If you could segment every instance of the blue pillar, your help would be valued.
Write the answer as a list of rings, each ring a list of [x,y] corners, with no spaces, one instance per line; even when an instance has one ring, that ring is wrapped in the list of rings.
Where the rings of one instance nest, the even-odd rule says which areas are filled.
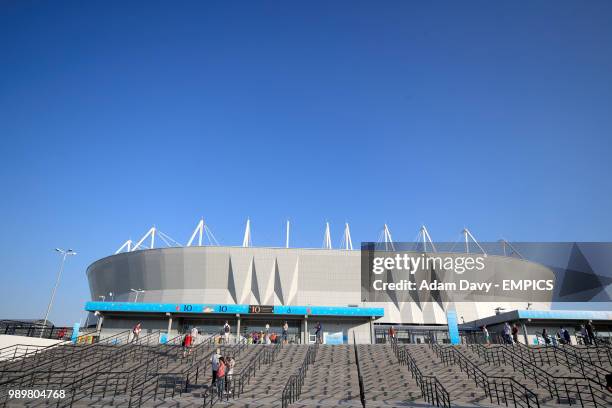
[[[72,343],[76,343],[79,335],[80,325],[80,323],[75,323],[73,326],[73,330],[71,338]]]
[[[447,313],[447,321],[449,334],[450,344],[457,345],[461,343],[459,333],[456,311],[450,309]]]

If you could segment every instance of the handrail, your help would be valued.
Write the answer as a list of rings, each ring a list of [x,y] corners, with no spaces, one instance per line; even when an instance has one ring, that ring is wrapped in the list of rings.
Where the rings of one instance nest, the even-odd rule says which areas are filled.
[[[13,362],[19,360],[29,357],[35,357],[39,354],[60,346],[73,344],[72,339],[68,338],[69,339],[58,339],[57,343],[44,346],[40,345],[15,344],[0,348],[0,363],[3,367]],[[16,352],[16,348],[23,347],[31,348],[35,351],[17,355]],[[77,337],[76,344],[79,344],[79,339],[87,336],[90,334],[82,334]],[[4,355],[10,355],[12,351],[13,357],[8,359],[1,357]],[[0,368],[0,372],[2,372],[3,368]]]
[[[243,393],[245,385],[250,383],[252,377],[262,365],[269,364],[275,360],[277,354],[282,346],[282,343],[274,344],[272,351],[269,345],[255,345],[255,347],[261,347],[261,348],[250,361],[248,365],[241,369],[241,371],[237,374],[233,374],[231,380],[231,384],[227,387],[231,389],[232,398],[237,398]],[[224,396],[217,393],[216,387],[209,387],[202,396],[203,400],[203,406],[209,405],[212,406],[217,401],[221,400]],[[229,400],[229,396],[226,394],[226,400]],[[242,348],[237,349],[242,351]]]
[[[48,370],[52,370],[56,364],[61,365],[61,368],[66,371],[68,361],[72,362],[76,361],[79,362],[90,357],[95,351],[91,352],[96,347],[100,345],[106,345],[111,342],[123,337],[131,331],[128,330],[106,338],[99,342],[83,346],[74,347],[72,351],[66,354],[54,355],[59,352],[65,349],[56,347],[56,345],[48,346],[44,349],[41,349],[34,353],[34,355],[27,359],[20,359],[13,368],[8,366],[0,369],[0,378],[2,373],[15,372],[21,372],[26,363],[32,363],[31,367],[16,377],[5,380],[0,382],[0,387],[7,384],[16,382],[18,379],[23,386],[22,380],[28,377],[32,377],[38,373],[43,373]],[[50,359],[45,353],[45,361],[39,362],[42,352],[51,349],[53,354]],[[41,370],[42,366],[47,368]]]
[[[92,383],[91,393],[93,393],[95,387],[95,383],[100,374],[107,373],[111,370],[117,361],[123,365],[128,360],[130,355],[134,358],[138,352],[141,362],[144,354],[139,349],[143,346],[145,342],[147,346],[152,338],[158,337],[161,332],[160,330],[156,330],[142,337],[139,337],[137,341],[124,344],[120,346],[104,360],[98,360],[87,366],[79,369],[83,374],[78,378],[74,378],[71,383],[64,385],[62,380],[60,387],[71,391],[71,399],[61,400],[57,402],[57,407],[64,406],[72,406],[74,402],[86,397],[90,393],[82,393],[77,398],[77,393],[83,389],[85,385]],[[85,376],[86,368],[95,367],[96,371],[92,374]],[[142,366],[133,368],[132,372],[138,369],[142,369]],[[145,368],[148,369],[148,363]],[[61,405],[65,403],[69,405]],[[127,378],[129,381],[129,374]]]
[[[422,397],[431,404],[439,407],[450,408],[451,406],[450,396],[448,392],[436,376],[423,375],[414,358],[409,352],[407,348],[400,349],[397,343],[397,339],[391,342],[394,353],[400,365],[407,365],[410,371],[412,376],[421,390]]]
[[[111,369],[118,362],[125,364],[127,357],[130,353],[134,354],[134,345],[141,345],[140,343],[148,342],[153,338],[159,336],[160,331],[158,330],[139,338],[136,342],[127,343],[117,347],[106,358],[95,360],[84,367],[79,367],[78,370],[64,372],[68,375],[62,375],[59,384],[53,384],[59,388],[71,391],[71,397],[64,400],[59,400],[56,406],[68,406],[61,403],[71,405],[75,401],[82,398],[76,398],[77,393],[83,385],[87,384],[94,380],[100,372],[107,371]],[[96,367],[94,374],[88,374],[86,369]],[[63,380],[67,377],[71,382],[65,384]],[[49,388],[49,377],[46,389]]]
[[[551,377],[547,372],[523,355],[517,352],[521,348],[507,347],[497,347],[487,348],[481,345],[476,345],[479,356],[483,357],[488,364],[508,364],[512,366],[513,370],[519,371],[525,378],[533,381],[537,387],[543,386],[550,393],[550,397],[558,399],[556,401],[569,400],[590,401],[597,405],[597,403],[606,404],[605,397],[602,396],[605,386],[592,378],[586,377],[559,376]]]
[[[100,376],[103,375],[103,381],[104,385],[103,397],[106,397],[106,392],[110,376],[115,383],[114,395],[116,398],[118,391],[118,379],[125,379],[125,385],[123,389],[124,394],[127,393],[130,382],[130,379],[133,388],[137,377],[137,373],[143,373],[144,377],[152,373],[153,369],[153,363],[155,363],[155,370],[159,370],[164,365],[162,361],[165,358],[165,366],[167,366],[170,358],[168,350],[161,353],[152,351],[151,348],[158,350],[157,347],[164,348],[176,349],[177,344],[174,343],[180,340],[182,336],[178,335],[169,340],[167,343],[158,345],[151,347],[147,345],[141,345],[141,347],[133,348],[135,351],[126,354],[132,354],[132,361],[136,360],[138,355],[138,360],[141,364],[127,371],[115,372],[117,371],[110,372],[106,370],[99,370],[90,376],[88,380],[79,385],[80,396],[76,398],[76,393],[73,393],[71,404],[84,398],[89,395],[93,397]],[[84,388],[85,385],[90,385],[90,391]],[[143,352],[139,349],[145,347],[149,348]],[[143,364],[142,361],[145,356],[148,358]]]
[[[353,343],[355,356],[355,360],[357,368],[359,388],[360,394],[360,400],[363,407],[364,408],[366,407],[365,392],[363,378],[361,373],[361,369],[359,361],[358,349],[357,348],[356,341],[355,332],[353,332]]]
[[[309,366],[315,362],[319,343],[317,342],[313,345],[309,345],[304,359],[300,367],[296,371],[295,373],[290,376],[281,394],[281,404],[282,408],[286,408],[291,404],[299,400]]]
[[[591,354],[595,354],[596,360],[601,367],[604,364],[612,366],[612,347],[606,344],[604,345],[595,345],[579,347],[570,344],[566,344],[559,348],[567,348],[584,360],[590,362],[588,363],[595,364]],[[602,353],[604,356],[602,359]],[[586,354],[586,357],[583,355]]]
[[[502,402],[508,405],[510,401],[517,407],[535,407],[539,408],[539,401],[537,395],[527,387],[515,380],[514,378],[505,376],[490,376],[483,371],[475,364],[455,347],[447,347],[448,350],[443,350],[438,344],[432,343],[431,346],[445,365],[451,364],[456,365],[467,374],[468,378],[472,377],[477,385],[484,390],[492,403],[496,400],[498,404]]]
[[[162,376],[167,381],[170,376],[174,379],[170,382],[166,382],[165,385],[172,384],[172,391],[171,396],[174,397],[177,389],[177,384],[180,384],[179,395],[188,390],[191,384],[191,376],[195,375],[194,383],[197,383],[200,371],[205,371],[212,356],[216,351],[215,349],[201,358],[197,358],[203,349],[214,344],[215,333],[205,339],[195,347],[191,349],[188,360],[192,363],[179,372],[165,372],[159,373],[159,366],[157,370],[150,370],[149,372],[138,377],[138,380],[133,380],[130,395],[129,406],[135,405],[140,406],[145,402],[152,398],[156,400],[160,388],[165,384],[160,384],[160,378],[163,382]],[[234,346],[228,345],[214,346],[226,350],[231,348],[233,356],[238,356],[245,347],[246,339]],[[167,394],[167,387],[163,387],[163,399]]]
[[[154,401],[157,397],[160,386],[160,376],[170,377],[174,376],[172,391],[172,398],[175,395],[177,382],[182,385],[178,392],[182,395],[183,390],[187,390],[190,384],[190,377],[195,370],[195,383],[197,383],[199,375],[201,362],[204,361],[206,365],[210,356],[216,351],[214,350],[202,358],[198,359],[198,357],[204,349],[214,344],[214,334],[205,338],[197,345],[191,349],[187,359],[184,354],[181,358],[182,362],[186,360],[191,363],[180,372],[169,372],[159,373],[161,359],[158,362],[156,369],[144,372],[137,378],[133,378],[130,392],[129,407],[134,401],[135,406],[140,406],[150,398],[152,393]],[[154,392],[144,393],[149,388],[153,388],[154,385]],[[183,339],[183,335],[178,335],[173,340]],[[164,398],[166,395],[167,389],[164,387]],[[148,361],[147,364],[151,364],[154,361]],[[166,359],[166,368],[168,364],[168,359]],[[138,400],[135,399],[135,395],[138,395]],[[142,400],[146,395],[146,400]]]
[[[8,383],[16,387],[33,386],[40,382],[38,385],[44,385],[45,390],[53,387],[59,389],[67,389],[80,381],[84,381],[87,369],[97,364],[103,364],[112,366],[117,360],[125,362],[122,358],[126,352],[125,344],[114,349],[113,352],[103,357],[94,359],[92,362],[84,367],[77,367],[73,370],[68,370],[64,367],[55,370],[52,366],[42,370],[33,369],[28,371],[24,374],[6,381],[2,383],[3,387],[0,391],[6,391]],[[0,393],[0,401],[4,400],[5,402],[8,397],[8,392]],[[143,340],[151,336],[157,335],[156,331],[147,336],[143,336]],[[99,343],[91,346],[102,347]],[[65,380],[69,381],[66,387]],[[61,357],[57,359],[61,363]],[[71,357],[74,352],[69,354]],[[86,357],[80,356],[84,359]],[[52,375],[54,379],[52,382]]]
[[[562,365],[571,371],[580,373],[582,377],[595,379],[601,386],[604,386],[608,370],[596,364],[592,361],[587,361],[577,354],[564,348],[557,346],[550,346],[532,347],[521,344],[518,347],[514,346],[503,346],[510,352],[517,350],[522,357],[530,361],[534,364]],[[527,358],[525,355],[527,352]]]
[[[20,344],[14,344],[0,349],[0,364],[7,364],[13,361],[24,358],[28,357],[29,354],[33,354],[32,350],[33,351],[37,351],[44,348],[49,346],[38,345]],[[52,345],[57,347],[57,344]]]

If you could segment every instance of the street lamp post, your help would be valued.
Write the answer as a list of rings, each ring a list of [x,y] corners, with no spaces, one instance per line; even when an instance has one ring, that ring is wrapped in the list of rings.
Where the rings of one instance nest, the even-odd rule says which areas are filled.
[[[145,292],[145,290],[138,288],[140,289],[134,289],[132,288],[129,290],[135,293],[135,298],[134,303],[136,303],[138,299],[138,295]]]
[[[53,288],[51,297],[45,316],[43,326],[40,335],[41,339],[44,333],[44,329],[46,326],[49,314],[51,310],[54,300],[55,295],[58,287],[64,267],[65,262],[68,255],[76,255],[77,253],[71,249],[66,250],[58,248],[54,250],[63,255],[62,258],[59,270],[54,288]]]

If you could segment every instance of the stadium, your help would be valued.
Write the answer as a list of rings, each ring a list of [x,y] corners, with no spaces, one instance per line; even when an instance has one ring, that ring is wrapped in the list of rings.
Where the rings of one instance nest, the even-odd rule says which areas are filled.
[[[93,262],[86,270],[92,300],[84,305],[90,316],[84,327],[55,327],[50,321],[0,321],[0,406],[75,406],[170,407],[175,406],[294,407],[521,407],[600,407],[612,405],[612,312],[551,310],[552,294],[519,300],[495,291],[491,297],[470,294],[471,302],[441,297],[435,290],[399,295],[390,290],[375,295],[364,289],[364,264],[373,254],[368,252],[369,244],[353,251],[348,224],[345,228],[342,249],[332,249],[328,224],[322,249],[290,248],[288,224],[285,248],[252,247],[248,221],[242,247],[220,246],[202,220],[185,246],[153,227],[136,244],[128,240],[115,254]],[[482,255],[483,266],[499,275],[549,281],[557,278],[552,268],[525,259],[507,242],[512,251],[494,254],[478,243],[467,229],[462,253],[437,249],[423,226],[419,245],[405,254],[416,259],[430,253],[464,267],[457,257],[475,252]],[[409,276],[420,277],[426,282],[453,279],[444,270],[412,270]],[[394,244],[386,224],[374,254],[387,254]],[[582,326],[586,331],[555,331],[560,325],[569,328]],[[232,370],[221,374],[221,356]],[[167,245],[155,248],[156,237]]]
[[[327,224],[324,241],[327,247],[319,249],[254,247],[250,245],[250,220],[245,230],[244,245],[240,247],[221,246],[210,240],[213,245],[202,245],[201,234],[213,237],[202,220],[185,247],[153,227],[132,247],[129,241],[117,253],[94,262],[87,269],[92,301],[85,308],[98,316],[99,330],[104,336],[128,329],[141,321],[149,329],[165,329],[169,334],[185,332],[195,326],[202,334],[219,332],[226,321],[231,325],[233,335],[243,336],[252,331],[260,332],[267,324],[278,330],[287,320],[292,340],[303,344],[312,341],[315,322],[322,325],[325,342],[347,343],[354,335],[358,343],[373,343],[392,325],[403,333],[430,330],[441,331],[440,336],[446,336],[447,312],[451,311],[465,323],[492,315],[496,308],[511,310],[525,308],[527,301],[518,302],[510,296],[497,295],[494,302],[457,302],[440,299],[425,301],[427,294],[400,296],[394,294],[380,299],[367,299],[362,289],[362,250],[353,250],[348,223],[345,227],[342,249],[333,249]],[[501,276],[523,276],[530,279],[554,279],[554,273],[545,266],[516,257],[488,255],[486,259],[486,266]],[[527,299],[540,310],[548,310],[551,297],[544,299]],[[381,245],[394,245],[387,225],[383,229]],[[156,235],[171,247],[154,248]],[[426,228],[422,227],[420,233],[428,244],[433,246]],[[473,238],[475,250],[484,250],[466,229],[466,239]],[[446,253],[446,259],[459,259],[457,253]],[[423,252],[413,251],[408,253],[420,258]],[[413,341],[424,340],[423,336],[416,335]]]

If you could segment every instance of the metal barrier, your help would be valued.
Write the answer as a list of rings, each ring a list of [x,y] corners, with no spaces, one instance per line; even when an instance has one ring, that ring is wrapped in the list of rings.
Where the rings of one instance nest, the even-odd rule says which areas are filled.
[[[452,346],[444,348],[432,342],[431,347],[445,365],[453,364],[458,366],[460,370],[466,373],[468,377],[473,379],[477,385],[485,391],[485,395],[489,397],[491,403],[503,404],[507,405],[511,404],[515,407],[540,407],[537,395],[524,385],[517,382],[514,378],[503,376],[491,376],[483,371],[468,358],[456,348]]]
[[[86,370],[100,364],[113,366],[118,363],[125,363],[125,359],[122,360],[129,344],[124,344],[120,346],[112,346],[102,343],[83,346],[69,346],[52,349],[54,359],[36,364],[40,354],[34,361],[34,365],[16,377],[7,380],[0,383],[0,402],[8,400],[8,388],[17,388],[40,387],[46,389],[61,389],[75,391],[75,383],[82,381],[90,374]],[[104,340],[110,342],[118,337],[126,334],[123,332]],[[56,349],[64,352],[67,348],[69,354],[55,353]],[[83,362],[91,362],[83,367]],[[151,336],[159,334],[155,332],[149,335]],[[75,358],[78,363],[73,365]],[[146,335],[142,340],[148,339]],[[48,357],[47,353],[43,355]],[[31,359],[23,359],[30,361]]]
[[[605,385],[587,376],[578,377],[566,376],[552,376],[536,364],[537,361],[547,361],[542,358],[539,360],[529,353],[527,346],[501,346],[488,348],[481,345],[471,345],[470,348],[474,351],[490,365],[509,365],[516,371],[522,374],[524,378],[533,381],[537,387],[541,387],[547,390],[552,398],[561,403],[575,404],[583,407],[588,406],[606,406]],[[548,352],[555,354],[554,356],[544,355],[551,359],[550,364],[554,363],[558,365],[563,361],[563,357],[556,356],[555,350],[552,346],[548,346]]]
[[[240,397],[244,390],[245,385],[249,384],[252,378],[262,365],[271,364],[275,359],[282,346],[281,342],[274,345],[251,345],[251,347],[261,347],[249,364],[245,367],[237,374],[233,374],[231,379],[225,378],[229,383],[226,388],[231,391],[232,398]],[[223,393],[219,393],[216,388],[211,386],[207,390],[203,395],[203,406],[211,406],[224,397]],[[224,399],[229,400],[229,393],[226,393]],[[242,346],[241,348],[237,350],[242,350]]]
[[[53,388],[70,390],[70,397],[57,402],[57,407],[66,406],[71,406],[78,400],[85,398],[93,393],[94,387],[91,387],[91,392],[80,392],[87,390],[86,386],[90,384],[95,384],[95,380],[102,374],[110,374],[111,369],[117,366],[122,366],[127,362],[132,360],[137,353],[136,349],[141,346],[150,344],[152,340],[159,341],[159,335],[162,331],[154,331],[145,336],[139,337],[134,341],[114,347],[114,352],[105,358],[97,360],[90,364],[83,367],[79,367],[78,370],[65,373],[68,375],[62,375],[59,384],[55,382],[47,384],[46,388]],[[72,381],[68,383],[63,383],[66,377]],[[88,372],[88,368],[95,369],[93,373]],[[143,369],[139,367],[135,369]]]
[[[438,379],[434,376],[423,375],[416,363],[415,360],[406,347],[400,348],[395,340],[391,344],[400,365],[404,365],[408,366],[412,376],[421,390],[422,397],[429,403],[438,407],[450,408],[451,406],[450,396],[448,392]]]
[[[282,408],[286,408],[291,404],[300,399],[301,392],[309,366],[315,362],[319,343],[315,343],[314,345],[309,345],[306,355],[302,364],[295,373],[290,376],[282,392],[281,399],[281,404]]]
[[[2,365],[0,369],[0,388],[9,383],[14,384],[18,381],[20,386],[33,384],[26,381],[28,377],[34,378],[48,371],[52,371],[56,370],[67,371],[72,367],[71,364],[78,365],[83,361],[91,358],[100,351],[99,345],[105,346],[110,344],[117,339],[127,338],[128,330],[117,334],[95,344],[91,344],[80,346],[73,345],[70,343],[63,343],[59,345],[53,345],[42,348],[32,352],[25,358],[18,359]]]
[[[603,367],[612,367],[612,349],[608,344],[603,345],[577,346],[567,344],[557,347],[561,349],[564,349],[580,358],[586,362]]]
[[[205,370],[208,360],[216,350],[204,355],[206,349],[207,351],[212,345],[222,349],[233,348],[229,346],[215,346],[215,336],[211,335],[206,338],[197,345],[189,349],[189,353],[184,353],[182,347],[178,348],[180,354],[176,360],[190,363],[184,369],[178,372],[160,372],[160,369],[168,366],[170,358],[166,358],[165,361],[159,358],[154,358],[146,362],[152,367],[144,371],[140,371],[138,376],[134,376],[131,387],[129,391],[129,406],[140,406],[145,402],[151,399],[157,400],[158,396],[165,399],[169,394],[168,389],[171,388],[170,397],[174,397],[177,393],[182,397],[182,393],[188,391],[190,386],[197,383],[201,371]],[[183,335],[179,335],[172,340],[179,344],[182,344]],[[205,367],[200,367],[203,361]],[[163,393],[159,390],[163,388]]]
[[[19,359],[27,357],[42,349],[46,348],[49,346],[35,345],[19,344],[15,344],[0,349],[0,362],[5,363],[15,361]],[[51,346],[57,346],[55,344]]]
[[[356,343],[355,334],[353,331],[354,350],[357,369],[358,375],[358,379],[360,394],[360,400],[363,407],[364,408],[366,407],[365,392],[363,380],[363,378],[361,374],[361,369],[359,361],[358,349]]]
[[[48,339],[55,339],[59,340],[66,339],[70,339],[73,331],[73,327],[55,326],[43,326],[42,324],[38,324],[23,322],[13,322],[15,323],[2,324],[0,330],[0,334],[21,336],[28,337],[36,337]]]

